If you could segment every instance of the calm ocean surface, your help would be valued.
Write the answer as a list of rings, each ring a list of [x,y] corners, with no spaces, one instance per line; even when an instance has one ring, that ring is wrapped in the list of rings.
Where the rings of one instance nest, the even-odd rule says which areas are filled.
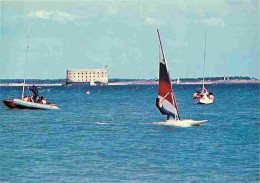
[[[98,86],[94,87],[80,86],[39,87],[39,93],[47,98],[47,102],[56,103],[61,109],[57,111],[23,110],[11,110],[0,104],[0,182],[185,182],[232,182],[237,183],[252,182],[259,183],[259,134],[260,118],[259,111],[260,103],[259,84],[221,84],[208,86],[209,90],[214,92],[215,100],[213,105],[194,105],[192,95],[195,90],[199,89],[199,85],[173,85],[179,107],[181,119],[205,120],[209,122],[199,127],[180,127],[160,125],[153,122],[165,121],[166,117],[161,115],[155,106],[155,99],[157,95],[157,86]],[[0,87],[0,99],[21,98],[21,87]],[[85,94],[90,89],[90,95]]]

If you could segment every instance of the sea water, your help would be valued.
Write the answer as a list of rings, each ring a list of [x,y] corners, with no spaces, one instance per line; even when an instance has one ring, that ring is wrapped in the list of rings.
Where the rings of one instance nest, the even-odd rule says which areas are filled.
[[[216,85],[209,85],[208,89],[214,93],[215,99],[213,105],[195,105],[191,95],[202,86],[198,85],[173,85],[179,109],[181,119],[208,120],[206,124],[199,127],[179,127],[168,125],[161,125],[167,118],[160,114],[155,105],[155,99],[157,95],[157,85],[101,86],[64,86],[38,87],[39,93],[46,98],[47,102],[54,103],[59,106],[61,110],[10,110],[1,103],[0,108],[0,182],[186,182],[259,182],[259,128],[260,124],[259,107],[259,84],[220,84]],[[0,87],[0,99],[21,97],[21,87]],[[26,90],[26,96],[30,93]],[[89,90],[91,94],[85,94]]]

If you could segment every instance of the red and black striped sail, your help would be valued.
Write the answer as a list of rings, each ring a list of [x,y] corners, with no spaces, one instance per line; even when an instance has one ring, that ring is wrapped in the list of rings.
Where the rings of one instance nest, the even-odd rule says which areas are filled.
[[[175,117],[175,119],[180,119],[177,105],[173,91],[173,90],[170,77],[169,74],[167,64],[164,55],[160,38],[159,30],[157,28],[158,38],[159,36],[160,50],[161,56],[160,56],[159,75],[158,97],[160,99],[162,107],[161,105],[162,110],[163,108],[164,113],[160,110],[162,114],[166,114],[166,115],[170,114],[170,115]],[[162,59],[161,57],[162,55]]]
[[[163,59],[160,63],[159,70],[159,80],[158,95],[162,97],[166,96],[165,100],[166,100],[172,104],[173,104],[172,89],[172,87],[170,79],[167,68],[166,64],[164,60]]]

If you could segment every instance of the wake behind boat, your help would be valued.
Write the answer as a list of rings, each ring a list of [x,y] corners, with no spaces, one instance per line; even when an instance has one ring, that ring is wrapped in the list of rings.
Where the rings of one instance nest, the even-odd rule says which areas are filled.
[[[156,105],[161,114],[167,116],[167,121],[163,123],[167,123],[171,122],[172,123],[185,125],[184,121],[187,121],[185,120],[181,121],[177,104],[173,90],[170,77],[168,70],[167,63],[164,54],[160,37],[159,31],[157,28],[157,32],[159,40],[159,64],[160,62],[159,69],[159,81],[158,92],[158,96],[156,100]],[[207,120],[200,121],[196,121],[190,120],[189,125],[192,126],[197,126],[201,124],[206,122]]]

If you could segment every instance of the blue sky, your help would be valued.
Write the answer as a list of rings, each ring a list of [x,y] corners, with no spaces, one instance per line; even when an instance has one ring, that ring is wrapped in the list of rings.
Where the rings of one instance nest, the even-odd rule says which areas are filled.
[[[120,1],[116,0],[82,1],[8,1],[1,1],[1,21],[0,78],[10,79],[15,78],[23,78],[27,39],[29,30],[29,21],[31,21],[31,33],[27,66],[27,78],[37,78],[42,79],[65,78],[66,69],[80,69],[103,68],[108,64],[109,78],[138,78],[149,79],[158,77],[158,40],[156,31],[157,27],[160,31],[163,46],[170,73],[172,78],[183,77],[202,77],[202,71],[205,29],[207,29],[207,46],[205,72],[205,76],[222,76],[226,75],[239,76],[251,76],[260,78],[259,41],[259,1],[255,0],[161,0],[157,1],[151,0],[138,0]]]

